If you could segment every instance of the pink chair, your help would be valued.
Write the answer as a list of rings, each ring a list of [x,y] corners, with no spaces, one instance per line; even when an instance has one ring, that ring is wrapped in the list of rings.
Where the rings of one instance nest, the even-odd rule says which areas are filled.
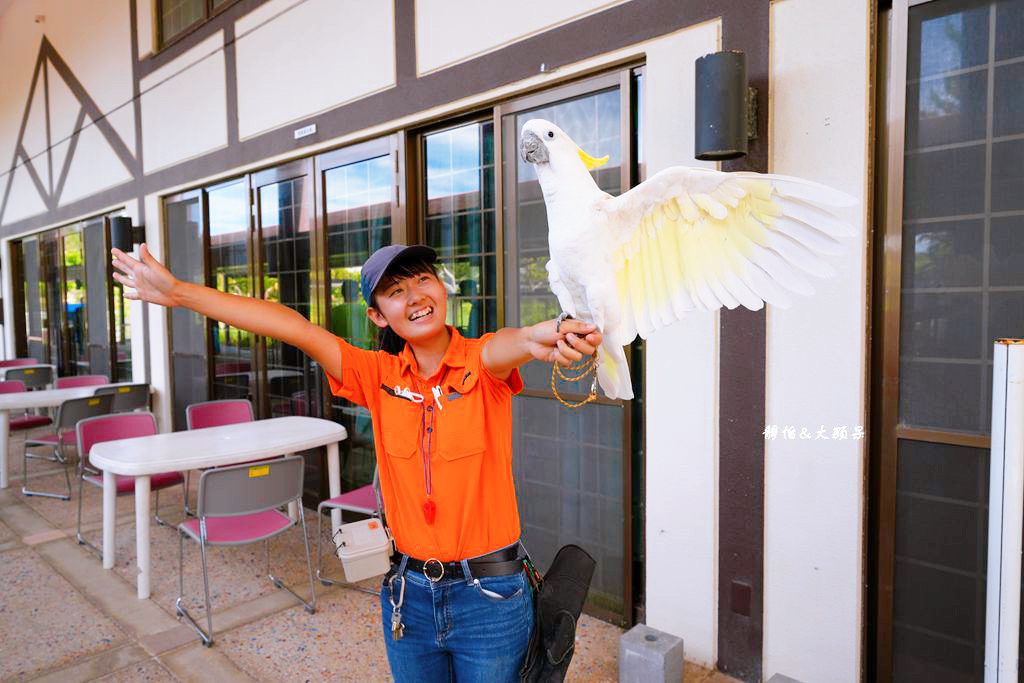
[[[56,389],[62,389],[89,386],[105,385],[110,383],[109,378],[105,375],[93,374],[95,375],[81,375],[56,378]]]
[[[366,589],[358,585],[325,577],[322,573],[322,558],[321,551],[323,510],[337,510],[354,512],[379,518],[381,507],[379,489],[378,471],[375,466],[372,483],[352,490],[335,497],[322,501],[317,507],[317,565],[316,576],[323,585],[339,585],[375,595],[380,591]]]
[[[201,475],[198,497],[198,518],[179,523],[179,595],[175,604],[177,616],[184,618],[200,637],[205,647],[213,644],[212,614],[207,563],[207,545],[234,546],[266,541],[267,575],[276,587],[286,590],[301,603],[310,614],[314,613],[316,596],[304,516],[301,505],[303,490],[304,460],[300,455],[254,463],[207,469]],[[271,573],[269,540],[296,525],[296,521],[279,510],[294,501],[299,507],[311,595],[309,603]],[[184,607],[183,584],[184,540],[186,536],[199,543],[203,573],[207,630],[203,630]]]
[[[188,429],[197,429],[254,421],[254,412],[251,402],[246,399],[226,399],[209,401],[186,406],[186,420]]]
[[[102,556],[102,551],[83,537],[81,531],[81,519],[83,483],[88,483],[102,489],[104,485],[102,473],[91,466],[88,457],[92,445],[102,442],[121,439],[153,435],[158,433],[155,417],[151,412],[132,412],[106,415],[86,419],[77,423],[76,433],[79,456],[79,479],[78,516],[76,536],[79,544],[85,545]],[[177,485],[184,485],[184,478],[180,472],[168,472],[151,475],[151,490],[156,492],[155,499],[155,520],[162,525],[166,524],[159,516],[159,494],[160,490]],[[116,496],[134,495],[135,477],[116,474]],[[145,523],[143,519],[135,523]]]
[[[36,365],[40,364],[39,361],[33,358],[15,358],[17,359],[4,360],[0,361],[0,368],[14,367],[30,365]]]
[[[21,431],[48,425],[52,423],[52,419],[45,415],[23,414],[16,417],[12,415],[9,420],[9,432]],[[27,390],[25,383],[19,379],[13,379],[0,381],[0,394],[23,392]]]
[[[186,422],[188,430],[199,429],[248,422],[255,420],[252,403],[246,399],[221,399],[192,404],[186,407]],[[190,477],[190,472],[186,472],[185,476],[186,502],[186,514],[193,514],[193,510],[189,508],[187,495]]]

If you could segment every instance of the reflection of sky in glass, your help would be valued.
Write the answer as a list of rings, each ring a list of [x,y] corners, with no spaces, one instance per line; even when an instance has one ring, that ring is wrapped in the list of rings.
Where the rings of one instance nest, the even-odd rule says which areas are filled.
[[[390,157],[386,155],[331,169],[326,172],[326,200],[328,213],[364,206],[370,206],[383,203],[390,203],[392,191]]]
[[[959,81],[947,79],[925,81],[921,83],[919,98],[919,110],[921,118],[929,118],[946,115],[960,110],[960,100],[959,93],[954,91],[958,90]]]
[[[460,194],[480,192],[479,170],[481,155],[480,124],[474,123],[457,128],[426,135],[427,185],[427,200]]]
[[[606,167],[613,167],[622,163],[619,140],[620,110],[620,95],[617,89],[594,94],[525,112],[517,116],[517,130],[521,131],[522,125],[530,119],[538,118],[550,121],[559,127],[585,152],[595,157],[610,156]],[[522,183],[537,179],[533,165],[525,162],[517,152],[518,181]]]
[[[210,237],[247,231],[249,212],[248,192],[245,183],[241,181],[209,191],[208,197],[210,220]]]
[[[259,188],[260,196],[260,224],[263,229],[278,225],[280,208],[279,184],[276,183]]]
[[[922,18],[920,22],[920,45],[911,47],[912,51],[920,48],[920,62],[917,74],[907,74],[913,79],[983,64],[987,61],[988,45],[988,6],[982,6],[934,17]],[[919,8],[912,8],[912,18],[919,13],[932,13],[934,9],[924,5]]]

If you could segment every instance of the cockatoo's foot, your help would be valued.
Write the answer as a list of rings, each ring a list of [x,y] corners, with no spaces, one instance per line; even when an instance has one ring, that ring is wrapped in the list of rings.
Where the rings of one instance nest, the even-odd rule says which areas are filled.
[[[564,320],[574,318],[570,314],[566,312],[562,312],[556,319],[556,334],[560,333],[560,325]]]

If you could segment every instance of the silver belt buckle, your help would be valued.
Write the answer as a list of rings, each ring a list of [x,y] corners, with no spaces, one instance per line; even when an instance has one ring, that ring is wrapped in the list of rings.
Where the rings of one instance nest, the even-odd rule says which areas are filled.
[[[426,578],[433,583],[439,582],[443,577],[445,572],[443,563],[435,558],[431,558],[424,562],[423,569],[423,573]],[[431,575],[431,563],[435,563],[438,568],[438,575],[435,577]]]

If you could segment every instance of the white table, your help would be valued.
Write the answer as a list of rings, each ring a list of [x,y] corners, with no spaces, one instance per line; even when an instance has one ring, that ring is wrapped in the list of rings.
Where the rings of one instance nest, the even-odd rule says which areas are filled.
[[[325,419],[289,416],[251,422],[103,442],[93,445],[89,454],[90,463],[103,471],[103,567],[113,568],[116,488],[116,475],[135,476],[135,518],[138,568],[137,593],[141,600],[150,596],[150,476],[154,474],[228,465],[287,454],[326,445],[330,497],[341,495],[338,442],[348,437],[343,425]],[[340,510],[337,516],[332,515],[332,527],[340,526]]]
[[[99,385],[62,389],[56,389],[0,394],[0,488],[8,488],[8,457],[9,415],[10,411],[18,411],[35,408],[45,408],[56,407],[68,399],[92,396],[100,386],[121,386],[127,383]]]

